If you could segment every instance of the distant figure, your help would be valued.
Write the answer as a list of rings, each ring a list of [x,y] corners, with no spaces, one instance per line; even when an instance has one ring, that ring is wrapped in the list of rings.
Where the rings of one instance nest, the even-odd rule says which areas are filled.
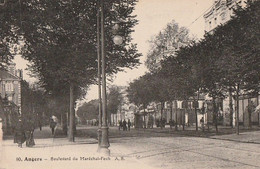
[[[128,131],[130,131],[131,123],[129,118],[127,123],[128,125]]]
[[[52,118],[50,122],[50,126],[52,133],[53,137],[54,136],[55,128],[57,123],[56,123]]]
[[[39,125],[38,123],[40,131],[42,130],[42,125],[40,121],[39,120]]]
[[[42,126],[41,117],[38,112],[37,115],[37,123],[40,130],[41,131],[42,130]]]
[[[125,124],[127,124],[124,118],[123,125],[123,131],[126,131],[127,129],[127,125]]]
[[[33,119],[28,119],[28,121],[26,121],[25,126],[25,131],[26,141],[26,145],[27,147],[31,147],[35,145],[34,139],[33,135],[35,127],[34,128],[34,124],[32,120]]]
[[[173,120],[171,120],[169,121],[171,129],[175,124],[175,121]]]
[[[201,125],[203,132],[204,130],[204,118],[203,116],[200,120]]]
[[[119,131],[122,127],[123,129],[123,124],[121,119],[119,122]]]
[[[24,143],[26,139],[24,129],[22,122],[21,118],[20,120],[19,118],[17,125],[16,124],[15,128],[14,143],[18,143],[18,147],[21,147],[22,149],[22,144]]]

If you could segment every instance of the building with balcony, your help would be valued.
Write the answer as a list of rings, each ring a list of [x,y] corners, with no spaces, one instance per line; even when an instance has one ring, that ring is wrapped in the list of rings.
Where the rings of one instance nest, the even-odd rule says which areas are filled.
[[[244,7],[246,6],[246,0],[215,0],[213,6],[204,14],[205,26],[205,32],[211,32],[218,26],[222,24],[224,24],[231,19],[234,14],[234,9],[235,9],[237,5]]]

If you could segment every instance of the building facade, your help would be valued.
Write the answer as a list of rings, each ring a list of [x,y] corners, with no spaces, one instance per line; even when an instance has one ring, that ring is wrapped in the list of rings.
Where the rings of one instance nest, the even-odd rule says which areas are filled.
[[[0,84],[1,108],[0,112],[3,122],[3,127],[4,133],[9,133],[16,120],[17,120],[19,115],[21,115],[21,86],[22,74],[22,70],[17,70],[14,63],[12,63],[8,66],[7,70],[0,70]]]
[[[215,0],[213,6],[204,14],[205,26],[205,31],[207,32],[211,32],[218,26],[224,24],[230,20],[234,14],[234,10],[238,4],[239,5],[243,7],[247,6],[246,5],[246,0]]]

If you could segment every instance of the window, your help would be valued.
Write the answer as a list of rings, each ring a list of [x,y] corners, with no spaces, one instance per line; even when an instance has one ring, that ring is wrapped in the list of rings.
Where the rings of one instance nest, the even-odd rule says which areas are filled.
[[[8,91],[13,91],[14,90],[13,87],[13,83],[11,82],[6,82],[5,86],[5,90]]]

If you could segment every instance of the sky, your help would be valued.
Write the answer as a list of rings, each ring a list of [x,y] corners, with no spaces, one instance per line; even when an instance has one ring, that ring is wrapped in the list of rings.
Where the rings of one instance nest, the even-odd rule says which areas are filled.
[[[164,29],[168,23],[174,20],[181,26],[184,26],[188,28],[192,34],[199,38],[203,38],[205,24],[204,23],[203,15],[213,4],[213,0],[139,0],[136,6],[134,13],[137,17],[139,24],[134,27],[135,31],[132,35],[133,39],[133,43],[137,43],[138,51],[144,55],[140,58],[141,64],[140,66],[133,70],[127,69],[123,72],[118,73],[115,77],[113,82],[108,82],[108,86],[112,84],[122,86],[126,86],[133,80],[143,75],[147,70],[144,64],[145,59],[147,54],[149,50],[149,45],[148,40],[150,40],[152,36],[158,34],[160,30]],[[89,101],[98,98],[98,90],[97,86],[92,85],[88,91],[85,101]],[[24,61],[21,57],[16,57],[14,61],[18,69],[25,69],[28,62]],[[24,71],[24,79],[31,82],[34,80],[28,76],[26,71]]]

